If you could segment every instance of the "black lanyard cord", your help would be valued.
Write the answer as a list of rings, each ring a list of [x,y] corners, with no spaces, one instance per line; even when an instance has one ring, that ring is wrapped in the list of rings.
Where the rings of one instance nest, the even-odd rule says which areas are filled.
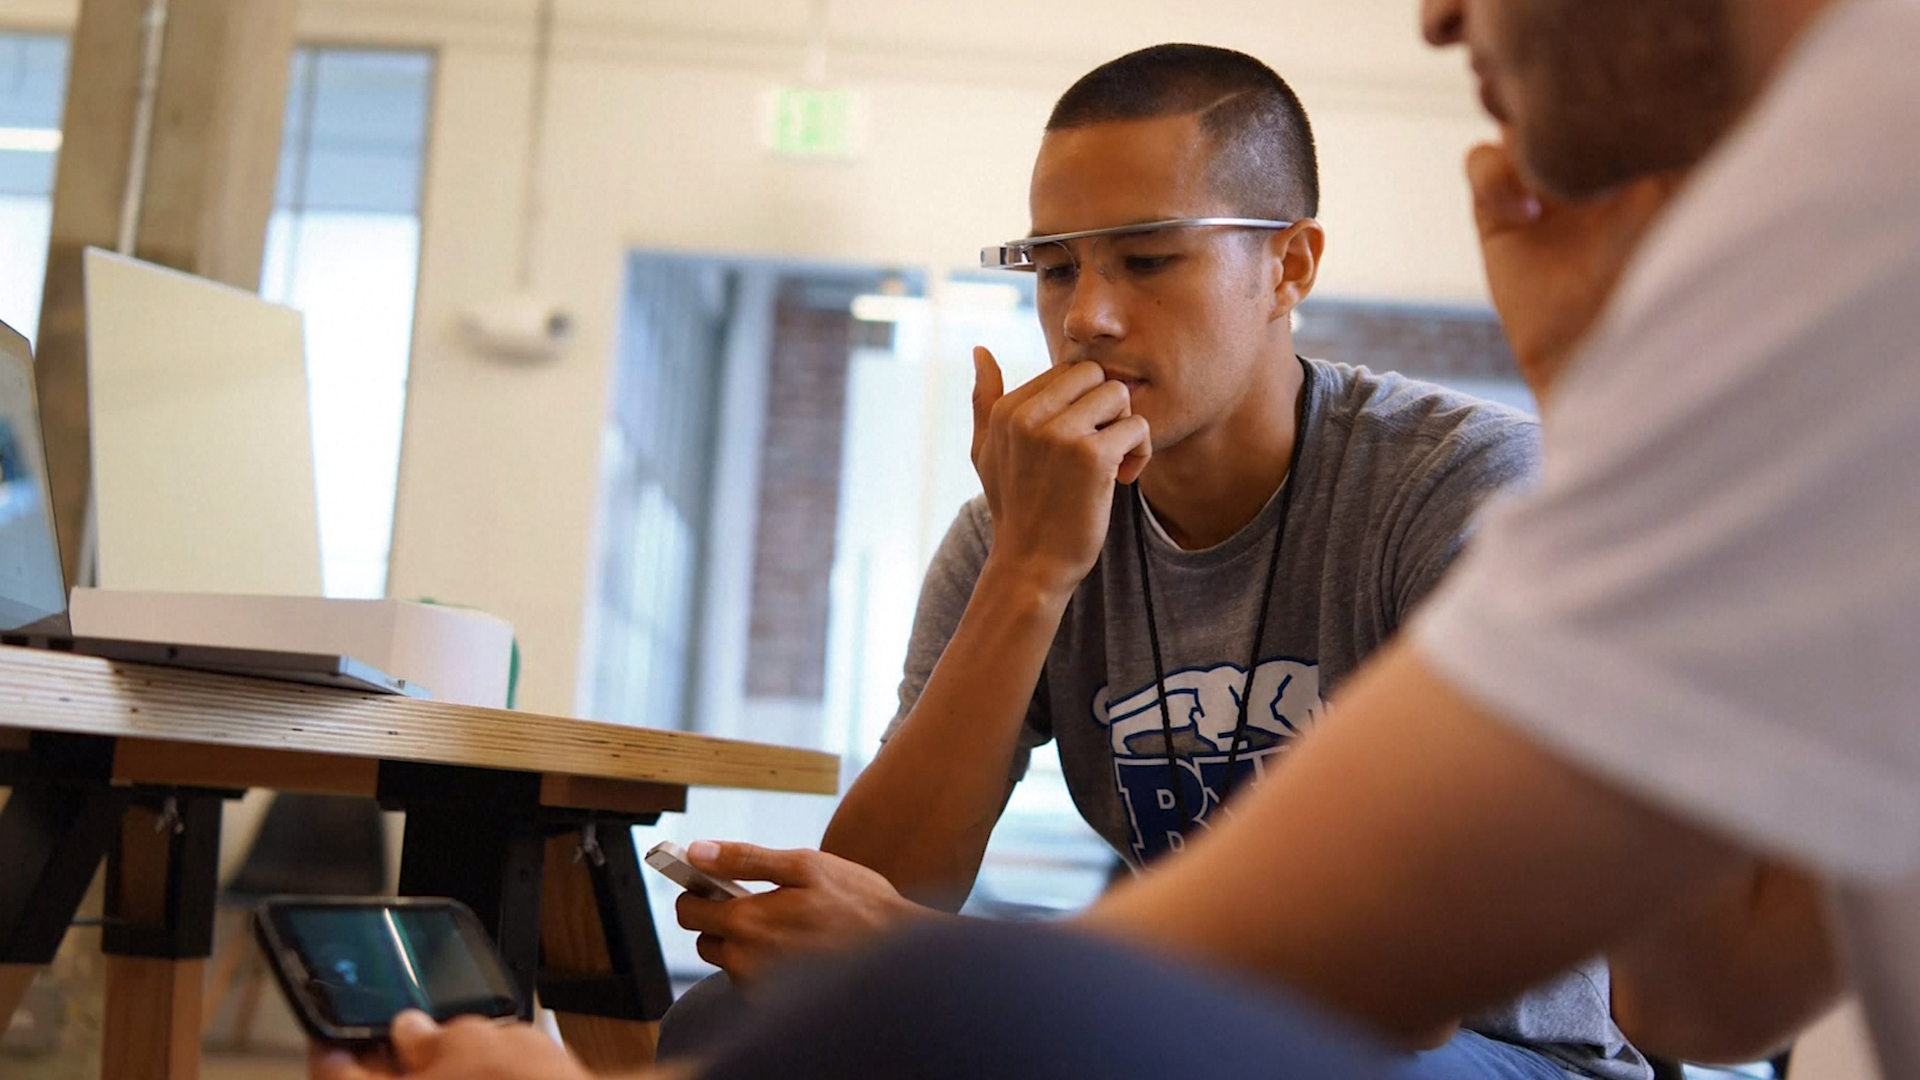
[[[1295,484],[1292,478],[1298,471],[1305,444],[1307,409],[1313,385],[1312,366],[1302,361],[1303,382],[1296,411],[1296,424],[1287,477],[1282,480],[1273,543],[1262,592],[1250,652],[1239,699],[1237,720],[1230,746],[1221,796],[1222,805],[1231,796],[1240,749],[1247,735],[1251,691],[1265,634]],[[1153,602],[1144,520],[1144,500],[1136,483],[1133,494],[1132,513],[1144,605],[1162,722],[1162,731],[1169,777],[1183,836],[1196,819],[1189,814],[1180,780],[1178,758],[1175,750],[1163,659]]]
[[[1169,782],[1177,808],[1182,835],[1193,820],[1188,811],[1180,778],[1178,761],[1174,749],[1170,712],[1165,685],[1164,668],[1153,606],[1152,590],[1147,577],[1148,565],[1142,497],[1136,483],[1133,494],[1132,515],[1145,604],[1145,612],[1160,708]]]

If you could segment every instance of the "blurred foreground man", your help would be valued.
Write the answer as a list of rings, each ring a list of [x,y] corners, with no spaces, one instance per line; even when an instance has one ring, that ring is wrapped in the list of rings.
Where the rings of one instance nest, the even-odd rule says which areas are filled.
[[[1510,150],[1478,151],[1472,163],[1491,281],[1518,355],[1547,400],[1543,483],[1497,512],[1401,643],[1377,657],[1342,691],[1339,721],[1317,730],[1222,825],[1102,903],[1072,931],[997,927],[922,932],[788,988],[750,1034],[709,1064],[702,1076],[1392,1076],[1404,1059],[1368,1044],[1433,1045],[1457,1019],[1602,949],[1612,958],[1616,1018],[1648,1052],[1697,1060],[1752,1058],[1782,1043],[1851,984],[1863,995],[1886,1076],[1920,1078],[1920,568],[1911,538],[1920,533],[1920,361],[1920,5],[1910,0],[1432,0],[1423,15],[1435,43],[1467,43]],[[1645,203],[1622,185],[1706,159],[1635,251]],[[1324,1007],[1369,1033],[1346,1038],[1310,1016]],[[1514,274],[1554,301],[1520,303]],[[438,1049],[507,1038],[477,1031]]]

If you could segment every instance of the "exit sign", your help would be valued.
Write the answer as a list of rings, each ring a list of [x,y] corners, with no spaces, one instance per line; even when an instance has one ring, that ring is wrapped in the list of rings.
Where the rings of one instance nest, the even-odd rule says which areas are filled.
[[[856,157],[864,149],[866,112],[864,98],[852,90],[778,87],[767,94],[764,139],[767,148],[777,155],[804,158],[845,160]]]

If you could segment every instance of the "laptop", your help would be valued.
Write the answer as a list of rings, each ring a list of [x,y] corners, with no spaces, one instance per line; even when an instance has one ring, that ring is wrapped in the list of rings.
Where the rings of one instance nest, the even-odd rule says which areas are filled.
[[[350,656],[138,640],[74,637],[70,629],[67,591],[52,512],[30,345],[15,329],[0,321],[0,644],[52,649],[114,660],[424,698],[427,691]]]

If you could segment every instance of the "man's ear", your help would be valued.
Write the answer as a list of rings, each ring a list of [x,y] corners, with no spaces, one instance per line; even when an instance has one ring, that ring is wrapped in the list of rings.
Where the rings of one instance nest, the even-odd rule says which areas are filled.
[[[1324,229],[1316,219],[1305,218],[1286,229],[1274,231],[1268,243],[1269,264],[1275,268],[1273,302],[1270,314],[1270,320],[1286,319],[1311,292],[1316,282],[1318,270],[1325,243]]]

